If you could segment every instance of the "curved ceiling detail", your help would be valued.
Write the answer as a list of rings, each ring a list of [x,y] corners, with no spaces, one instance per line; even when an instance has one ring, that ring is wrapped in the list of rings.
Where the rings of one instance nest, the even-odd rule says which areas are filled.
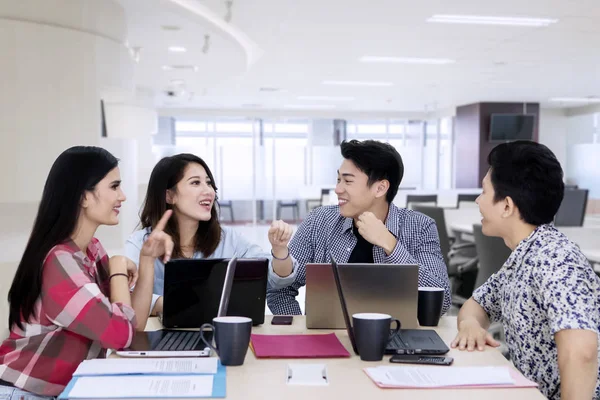
[[[21,0],[17,2],[0,2],[0,19],[4,19],[49,26],[59,28],[68,29],[101,37],[121,45],[125,44],[126,30],[125,13],[122,6],[115,0],[98,1],[94,0],[82,0],[75,2],[67,2],[59,7],[55,2],[41,2],[34,0]]]
[[[167,0],[167,3],[170,3],[172,7],[176,7],[180,11],[184,11],[192,15],[197,18],[200,18],[211,25],[217,30],[229,37],[242,48],[246,56],[246,69],[250,68],[263,54],[263,50],[242,31],[235,26],[229,23],[207,7],[199,3],[195,0]]]

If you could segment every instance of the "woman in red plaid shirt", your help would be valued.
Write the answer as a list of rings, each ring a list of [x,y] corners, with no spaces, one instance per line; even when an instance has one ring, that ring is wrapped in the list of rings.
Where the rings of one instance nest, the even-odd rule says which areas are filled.
[[[56,396],[61,393],[82,360],[105,356],[105,349],[121,349],[129,346],[136,330],[144,330],[136,322],[135,314],[148,315],[151,299],[154,276],[153,268],[138,270],[132,261],[122,256],[108,258],[104,249],[94,235],[99,225],[117,225],[121,203],[127,199],[119,186],[121,182],[117,159],[105,149],[79,146],[68,149],[59,156],[53,165],[48,176],[33,229],[9,292],[10,312],[9,319],[10,335],[0,346],[0,399],[36,398],[29,393],[45,396]],[[162,231],[170,215],[166,213],[153,231],[151,241],[141,250],[145,257],[169,259],[173,245],[169,236]]]

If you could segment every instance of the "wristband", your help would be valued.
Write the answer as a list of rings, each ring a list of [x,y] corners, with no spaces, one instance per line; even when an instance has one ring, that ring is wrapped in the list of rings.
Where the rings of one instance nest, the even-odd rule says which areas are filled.
[[[129,278],[129,275],[124,273],[117,273],[110,275],[109,279],[109,283],[111,279],[116,276],[124,276],[128,278]]]
[[[274,259],[279,260],[284,260],[288,259],[290,255],[289,248],[286,250],[288,250],[288,254],[283,258],[279,258],[274,255],[272,249],[271,250],[271,254]]]

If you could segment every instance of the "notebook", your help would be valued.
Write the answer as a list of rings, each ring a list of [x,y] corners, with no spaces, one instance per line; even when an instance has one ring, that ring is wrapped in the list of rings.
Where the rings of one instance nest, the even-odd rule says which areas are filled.
[[[334,333],[328,334],[285,335],[267,335],[251,334],[251,347],[257,358],[329,358],[350,357],[350,353],[345,348]]]

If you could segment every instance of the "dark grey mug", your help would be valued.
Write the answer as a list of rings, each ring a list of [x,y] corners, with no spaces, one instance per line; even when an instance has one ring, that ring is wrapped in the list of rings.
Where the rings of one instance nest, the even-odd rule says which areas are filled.
[[[252,319],[246,317],[227,316],[223,317],[217,317],[213,319],[212,324],[206,323],[201,326],[201,340],[218,355],[223,365],[232,366],[238,366],[243,364],[249,345],[251,335]],[[212,329],[215,347],[204,336],[204,330],[209,328]]]
[[[353,329],[358,352],[361,360],[366,361],[381,361],[385,352],[386,347],[390,342],[400,331],[401,324],[398,319],[392,319],[391,315],[376,313],[360,313],[353,315]],[[391,331],[391,325],[392,321],[396,323],[396,327]]]
[[[441,317],[445,292],[444,288],[428,287],[419,287],[418,292],[418,319],[420,326],[437,326]]]

